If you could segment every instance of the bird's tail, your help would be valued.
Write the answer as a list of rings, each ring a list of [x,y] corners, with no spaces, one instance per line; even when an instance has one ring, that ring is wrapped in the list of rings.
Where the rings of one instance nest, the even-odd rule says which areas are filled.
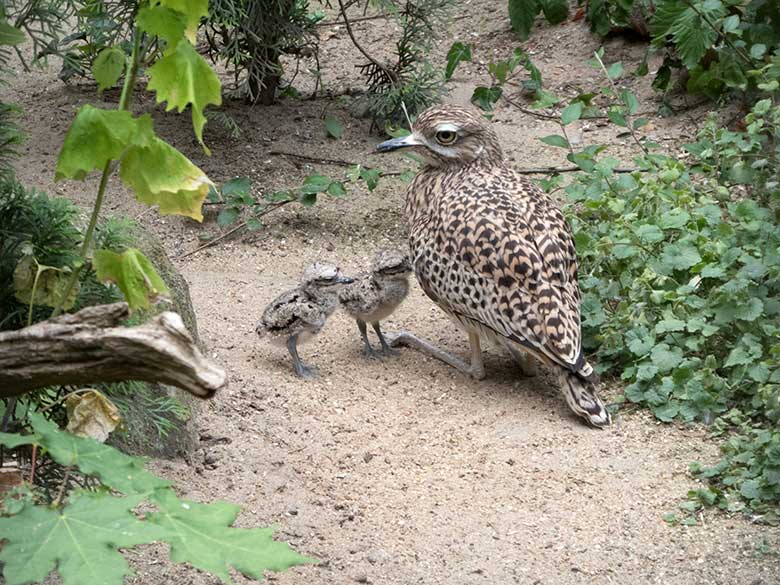
[[[559,375],[560,386],[569,407],[579,416],[583,418],[591,425],[597,427],[605,427],[611,423],[611,418],[606,408],[595,392],[595,387],[592,382],[584,380],[572,371],[560,370]]]

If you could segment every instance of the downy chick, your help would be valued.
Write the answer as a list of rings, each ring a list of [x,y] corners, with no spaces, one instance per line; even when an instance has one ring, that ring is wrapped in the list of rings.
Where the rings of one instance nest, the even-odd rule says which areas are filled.
[[[343,285],[353,283],[354,279],[343,276],[338,267],[334,264],[317,261],[304,270],[301,284],[297,287],[284,292],[268,305],[256,327],[256,331],[260,337],[270,336],[272,343],[282,346],[286,346],[292,358],[296,374],[304,378],[317,377],[317,369],[303,363],[298,354],[297,345],[310,339],[321,331],[328,318],[336,309],[339,303],[338,297]]]
[[[365,348],[365,354],[372,357],[375,353],[368,339],[366,323],[370,323],[377,334],[382,347],[382,353],[386,355],[396,354],[397,350],[391,349],[380,329],[380,321],[390,316],[407,296],[409,289],[409,276],[411,272],[411,266],[405,254],[395,249],[386,249],[378,251],[372,260],[370,272],[361,274],[352,285],[344,288],[340,294],[341,302],[347,313],[356,320]]]

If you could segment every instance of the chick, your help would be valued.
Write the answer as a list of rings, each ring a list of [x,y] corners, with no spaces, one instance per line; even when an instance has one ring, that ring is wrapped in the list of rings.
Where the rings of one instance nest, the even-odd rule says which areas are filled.
[[[376,354],[368,339],[366,323],[370,323],[377,334],[382,347],[381,353],[387,355],[398,354],[397,350],[391,349],[380,328],[380,321],[390,316],[407,296],[409,289],[409,276],[411,272],[411,265],[406,255],[397,249],[385,249],[377,252],[372,261],[370,272],[361,274],[352,285],[343,288],[339,296],[343,307],[356,320],[365,348],[365,354],[370,357]]]
[[[259,337],[270,336],[272,343],[282,346],[286,345],[291,356],[296,374],[303,378],[316,377],[318,373],[316,368],[304,364],[298,354],[297,345],[310,339],[321,331],[329,316],[337,309],[339,302],[339,294],[343,285],[353,283],[354,279],[344,276],[335,264],[317,261],[304,270],[301,284],[297,287],[284,292],[268,305],[255,329]]]

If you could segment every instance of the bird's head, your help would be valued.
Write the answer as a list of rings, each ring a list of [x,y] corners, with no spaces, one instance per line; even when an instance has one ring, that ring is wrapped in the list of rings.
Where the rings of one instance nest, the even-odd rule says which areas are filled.
[[[406,279],[411,272],[411,265],[408,256],[404,253],[397,249],[391,248],[381,250],[376,253],[372,261],[371,268],[372,273],[377,277],[384,279]]]
[[[317,261],[305,268],[302,279],[302,286],[307,289],[327,292],[331,290],[336,294],[339,285],[354,283],[354,279],[344,276],[341,272],[338,266],[328,262]]]
[[[421,113],[413,125],[412,132],[407,136],[391,139],[377,145],[376,150],[381,153],[408,148],[422,156],[428,165],[438,167],[466,165],[478,160],[491,164],[499,164],[503,159],[503,154],[496,135],[482,115],[476,109],[453,105],[435,105]]]

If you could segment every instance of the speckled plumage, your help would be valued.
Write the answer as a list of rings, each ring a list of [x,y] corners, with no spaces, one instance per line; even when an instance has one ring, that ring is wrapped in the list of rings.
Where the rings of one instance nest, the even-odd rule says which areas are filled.
[[[352,283],[353,279],[344,277],[337,266],[326,262],[315,262],[304,270],[302,281],[298,287],[283,292],[267,306],[255,328],[257,334],[261,337],[269,336],[273,343],[286,346],[291,354],[296,373],[304,378],[316,375],[316,369],[303,364],[298,356],[297,345],[320,333],[328,318],[339,306],[339,294],[343,285]]]
[[[409,291],[409,276],[411,272],[411,266],[405,253],[395,249],[386,249],[378,251],[372,260],[370,271],[359,274],[354,283],[345,287],[339,295],[344,310],[356,320],[365,348],[365,353],[370,356],[375,354],[366,335],[366,323],[370,323],[377,334],[384,353],[393,353],[381,331],[380,322],[390,316],[405,299]]]
[[[395,147],[411,146],[426,159],[426,164],[408,187],[405,211],[409,225],[411,258],[417,278],[425,293],[470,334],[475,375],[483,374],[479,352],[479,337],[504,346],[516,354],[520,349],[556,369],[565,398],[572,410],[597,427],[610,424],[608,412],[593,390],[593,370],[584,357],[581,344],[580,307],[576,252],[571,233],[562,213],[540,189],[506,165],[498,139],[478,112],[455,106],[434,106],[418,117],[411,138],[396,140]],[[387,141],[379,150],[392,150],[393,141]]]

